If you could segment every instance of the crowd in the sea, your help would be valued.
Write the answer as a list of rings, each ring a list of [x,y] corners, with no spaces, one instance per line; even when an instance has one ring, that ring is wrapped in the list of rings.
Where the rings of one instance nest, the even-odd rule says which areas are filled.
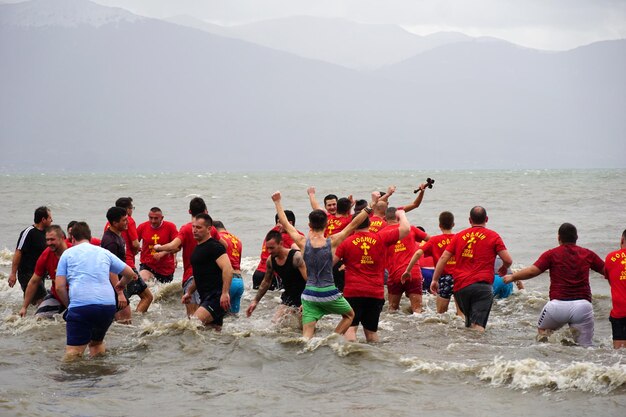
[[[612,309],[610,315],[614,349],[626,347],[626,229],[622,234],[619,249],[606,255],[604,261],[591,250],[577,246],[577,227],[564,222],[558,230],[558,246],[545,252],[531,265],[511,274],[512,258],[499,234],[488,228],[487,210],[477,205],[469,213],[469,227],[454,234],[455,221],[453,213],[444,210],[439,216],[440,234],[430,235],[409,223],[405,213],[419,207],[432,179],[415,189],[416,198],[404,206],[390,207],[389,200],[396,190],[392,185],[386,192],[373,192],[370,201],[327,194],[321,207],[312,186],[307,191],[312,210],[308,217],[308,232],[298,231],[293,211],[284,210],[280,191],[270,196],[276,208],[275,224],[264,238],[259,263],[252,277],[252,288],[258,292],[245,311],[249,318],[267,291],[281,291],[281,304],[274,314],[275,321],[286,315],[298,316],[305,339],[314,336],[317,321],[327,314],[341,316],[334,331],[356,342],[359,324],[368,343],[377,341],[379,318],[386,300],[390,311],[398,311],[403,294],[408,297],[412,313],[421,314],[423,291],[436,295],[436,312],[445,314],[452,298],[467,328],[485,331],[494,298],[510,296],[514,283],[523,290],[522,282],[549,270],[550,281],[549,298],[538,319],[538,340],[568,324],[578,345],[592,346],[594,319],[589,274],[591,269],[605,276],[611,287]],[[91,357],[105,352],[104,337],[112,322],[131,323],[132,315],[129,299],[139,297],[134,313],[146,313],[154,299],[147,282],[171,283],[177,266],[177,252],[182,250],[183,273],[182,284],[186,316],[196,318],[204,325],[220,331],[225,316],[239,313],[244,286],[241,268],[242,241],[211,217],[203,198],[195,197],[189,203],[190,222],[180,228],[165,219],[162,210],[155,206],[148,211],[148,220],[136,226],[132,197],[121,197],[106,213],[107,223],[99,240],[84,221],[71,221],[65,230],[53,222],[51,210],[44,206],[35,209],[34,224],[20,232],[9,278],[11,288],[18,281],[25,295],[19,314],[24,318],[30,305],[36,306],[35,316],[43,319],[62,313],[66,323],[66,359],[82,357],[88,346]],[[46,277],[52,282],[48,291],[43,283]],[[139,253],[139,268],[135,263]]]

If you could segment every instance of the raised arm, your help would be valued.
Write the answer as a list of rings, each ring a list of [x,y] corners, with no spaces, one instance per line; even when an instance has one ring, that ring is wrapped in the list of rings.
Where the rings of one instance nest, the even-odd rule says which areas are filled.
[[[404,210],[397,210],[396,212],[396,216],[399,222],[399,240],[400,240],[407,236],[410,230],[410,225],[405,212]]]
[[[281,195],[279,191],[272,194],[272,199],[275,205],[277,214],[278,214],[279,221],[284,230],[289,234],[292,239],[297,245],[300,250],[303,251],[306,243],[306,238],[298,233],[296,229],[288,220],[282,206],[281,199]]]
[[[307,192],[309,199],[311,207],[314,210],[321,209],[321,207],[317,201],[316,198],[315,194],[316,192],[315,187],[308,187]]]
[[[388,202],[388,199],[394,194],[396,190],[396,186],[394,185],[390,185],[387,190],[386,194],[378,198],[378,201],[383,201]]]
[[[404,208],[405,212],[408,212],[414,209],[419,207],[423,199],[425,192],[427,183],[422,183],[421,185],[420,183],[418,194],[412,203],[405,205]]]

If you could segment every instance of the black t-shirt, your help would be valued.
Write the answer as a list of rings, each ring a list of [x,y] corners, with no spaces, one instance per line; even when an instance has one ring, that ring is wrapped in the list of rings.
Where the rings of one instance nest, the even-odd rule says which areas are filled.
[[[37,260],[46,247],[45,231],[40,230],[33,226],[30,226],[23,230],[20,234],[16,248],[22,251],[20,263],[18,266],[18,275],[33,275]]]
[[[283,266],[278,265],[274,257],[271,257],[272,267],[281,279],[284,288],[284,292],[281,296],[282,303],[290,306],[301,307],[301,296],[306,286],[306,282],[298,269],[293,266],[293,258],[297,250],[291,249]]]
[[[226,253],[226,250],[222,244],[213,238],[211,238],[205,242],[196,246],[191,256],[191,262],[193,270],[193,275],[197,290],[202,300],[210,294],[217,291],[221,293],[223,284],[221,268],[217,265],[216,260],[222,255]]]
[[[109,229],[107,229],[104,233],[102,237],[100,246],[108,250],[117,257],[121,260],[125,262],[125,242],[122,236],[116,234]]]

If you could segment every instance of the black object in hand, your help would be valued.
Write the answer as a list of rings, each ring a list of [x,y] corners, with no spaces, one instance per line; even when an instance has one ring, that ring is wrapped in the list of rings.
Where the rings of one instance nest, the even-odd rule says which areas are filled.
[[[426,181],[426,188],[428,188],[432,189],[435,182],[435,180],[430,178],[427,178]],[[416,193],[421,190],[420,189],[420,188],[414,190],[414,193]]]

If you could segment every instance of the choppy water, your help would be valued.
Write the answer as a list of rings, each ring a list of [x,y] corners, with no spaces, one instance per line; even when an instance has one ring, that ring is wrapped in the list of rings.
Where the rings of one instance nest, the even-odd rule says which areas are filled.
[[[547,343],[535,343],[536,319],[547,298],[548,277],[544,275],[527,282],[527,290],[495,303],[485,335],[471,334],[453,314],[434,315],[434,299],[427,296],[426,312],[420,315],[382,313],[380,328],[381,344],[347,343],[332,334],[337,318],[322,319],[316,339],[304,343],[294,322],[270,323],[280,294],[268,293],[251,318],[227,317],[222,334],[199,329],[196,323],[184,318],[178,270],[175,283],[151,286],[156,298],[147,314],[134,317],[133,326],[112,325],[106,339],[110,354],[103,358],[68,364],[61,362],[66,331],[62,320],[40,322],[16,316],[21,303],[21,290],[8,288],[6,277],[19,231],[32,222],[34,207],[44,204],[52,208],[55,222],[64,225],[72,219],[85,220],[99,233],[105,222],[104,213],[117,197],[130,195],[135,199],[137,223],[146,220],[149,207],[161,206],[167,219],[179,226],[188,221],[187,206],[192,195],[204,196],[210,212],[243,240],[246,289],[241,309],[245,309],[255,293],[250,290],[250,277],[258,261],[262,238],[273,222],[273,207],[269,195],[278,188],[283,192],[285,206],[297,213],[299,229],[304,230],[309,209],[305,187],[315,184],[320,199],[329,192],[367,199],[371,191],[395,184],[399,188],[391,203],[401,205],[413,199],[412,189],[427,176],[436,178],[435,188],[428,191],[421,208],[408,214],[411,222],[437,234],[437,214],[444,209],[454,211],[458,230],[465,227],[470,206],[481,204],[487,208],[491,227],[501,234],[519,268],[534,261],[542,251],[556,245],[556,229],[565,220],[578,226],[581,245],[596,251],[602,257],[618,246],[620,234],[626,226],[624,170],[603,171],[493,171],[300,173],[2,176],[0,207],[0,324],[0,416],[110,416],[135,415],[202,416],[216,412],[227,415],[450,415],[623,416],[626,404],[626,352],[613,350],[608,316],[611,306],[608,284],[595,273],[591,279],[596,319],[595,347],[588,349],[572,346],[569,330],[558,331]]]

